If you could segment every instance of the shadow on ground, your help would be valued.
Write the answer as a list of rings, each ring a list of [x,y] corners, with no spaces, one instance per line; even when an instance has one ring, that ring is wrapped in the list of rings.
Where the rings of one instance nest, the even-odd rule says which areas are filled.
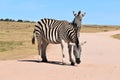
[[[69,64],[62,64],[62,62],[54,61],[43,62],[38,60],[17,60],[20,62],[24,62],[37,63],[44,63],[57,65],[70,66],[72,65]]]

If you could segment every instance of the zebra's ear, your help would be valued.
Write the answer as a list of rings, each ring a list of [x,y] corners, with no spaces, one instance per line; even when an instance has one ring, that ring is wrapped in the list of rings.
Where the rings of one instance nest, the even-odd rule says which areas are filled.
[[[74,12],[76,11],[73,11],[73,15],[76,16],[78,15]]]
[[[85,11],[82,15],[83,18],[86,14],[86,13]]]
[[[79,11],[78,14],[79,16],[81,13],[81,11]]]

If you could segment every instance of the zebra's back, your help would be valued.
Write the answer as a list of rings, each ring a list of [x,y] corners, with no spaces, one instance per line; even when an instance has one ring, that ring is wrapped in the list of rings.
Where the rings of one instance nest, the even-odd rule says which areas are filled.
[[[63,34],[64,34],[64,32],[64,28],[68,25],[69,25],[69,22],[67,21],[58,20],[52,19],[48,19],[44,18],[46,19],[42,19],[36,23],[35,28],[36,37],[39,38],[41,35],[42,39],[43,39],[50,43],[55,43],[53,44],[57,43],[55,44],[60,43],[60,36],[62,36],[58,33],[62,32],[59,30],[62,29],[63,29],[62,31],[63,31],[62,35]]]

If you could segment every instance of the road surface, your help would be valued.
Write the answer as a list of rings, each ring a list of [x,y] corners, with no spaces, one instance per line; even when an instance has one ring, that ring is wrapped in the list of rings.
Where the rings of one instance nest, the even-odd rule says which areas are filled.
[[[81,62],[82,60],[81,64],[75,66],[71,66],[69,65],[67,49],[66,52],[66,65],[61,65],[61,60],[62,62],[61,55],[61,50],[60,45],[49,45],[47,51],[47,55],[49,62],[47,63],[38,62],[37,59],[37,53],[35,57],[33,57],[25,59],[18,60],[4,61],[0,61],[0,80],[120,80],[120,40],[115,39],[111,37],[110,36],[114,34],[120,33],[120,31],[113,31],[109,32],[91,33],[82,33],[80,34],[80,38],[81,42],[86,41],[88,42],[84,45],[82,47]]]

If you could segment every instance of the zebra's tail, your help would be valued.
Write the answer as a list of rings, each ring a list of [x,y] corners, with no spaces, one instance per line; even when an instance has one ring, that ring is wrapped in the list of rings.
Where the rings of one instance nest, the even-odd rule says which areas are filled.
[[[34,36],[35,32],[35,29],[33,32],[32,43],[33,44],[35,44],[35,34]]]

